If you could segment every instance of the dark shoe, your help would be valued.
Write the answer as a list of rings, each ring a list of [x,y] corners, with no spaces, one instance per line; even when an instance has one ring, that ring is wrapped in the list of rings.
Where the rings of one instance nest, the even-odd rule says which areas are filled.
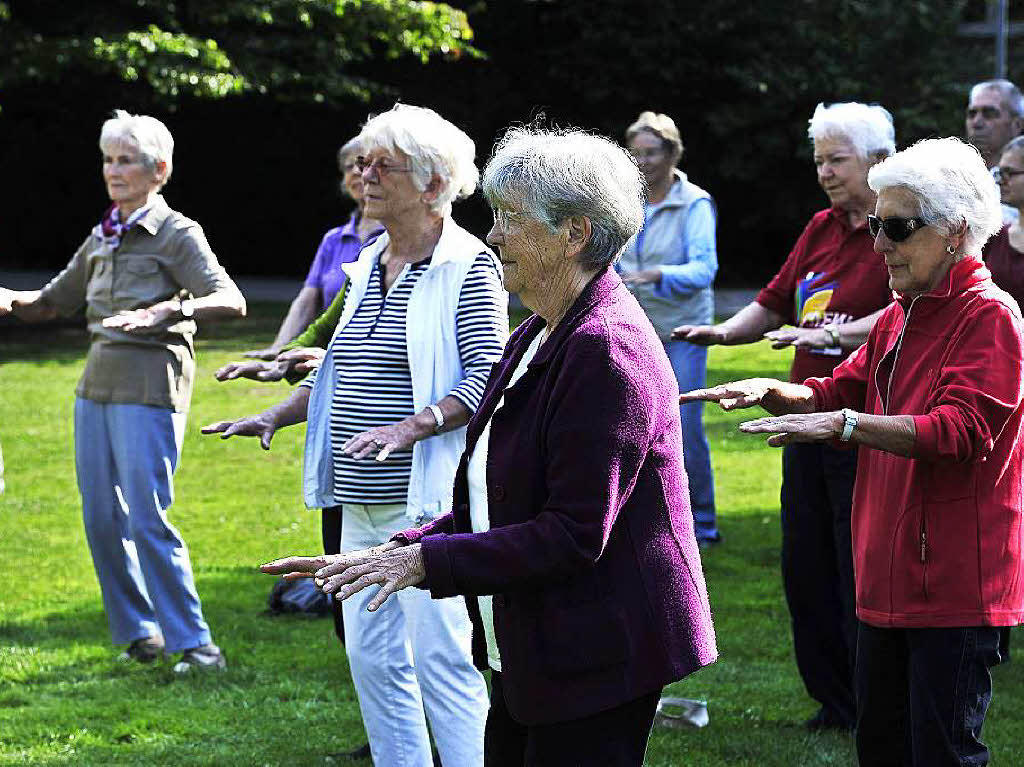
[[[837,730],[851,733],[854,729],[854,724],[841,716],[833,710],[822,707],[818,711],[814,716],[804,722],[803,727],[811,732],[819,732],[827,730]]]
[[[226,659],[219,647],[213,644],[207,644],[184,651],[182,658],[173,668],[174,672],[180,674],[190,673],[194,670],[226,670]]]
[[[361,746],[353,750],[334,753],[328,755],[331,759],[349,760],[353,761],[358,760],[371,759],[371,751],[369,743],[366,743]]]
[[[118,656],[118,660],[126,662],[133,661],[146,664],[154,661],[162,656],[164,649],[164,639],[160,634],[153,636],[140,638],[131,642],[124,652]]]

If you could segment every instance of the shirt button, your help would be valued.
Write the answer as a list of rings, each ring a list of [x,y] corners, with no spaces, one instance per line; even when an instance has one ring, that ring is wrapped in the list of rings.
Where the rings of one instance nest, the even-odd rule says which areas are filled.
[[[502,501],[505,497],[505,488],[501,485],[495,485],[493,489],[493,495],[494,499],[498,501]]]

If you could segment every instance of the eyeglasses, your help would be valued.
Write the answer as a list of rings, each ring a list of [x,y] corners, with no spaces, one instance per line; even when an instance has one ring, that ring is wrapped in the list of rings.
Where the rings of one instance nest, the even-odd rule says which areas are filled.
[[[492,210],[495,225],[504,231],[508,230],[511,223],[521,223],[525,215],[521,213],[498,208]]]
[[[926,222],[920,218],[891,217],[882,219],[874,215],[868,214],[867,219],[869,232],[873,238],[878,236],[879,231],[883,231],[888,239],[894,242],[902,242],[909,238],[914,232],[923,227],[927,226]]]
[[[1003,180],[1010,181],[1017,176],[1024,175],[1024,170],[1018,170],[1010,168],[994,167],[991,172],[993,177],[997,183],[1001,183]]]
[[[367,158],[359,155],[355,160],[355,167],[361,175],[368,169],[375,169],[381,177],[386,176],[391,173],[395,173],[412,172],[412,168],[407,166],[403,167],[395,164],[389,158],[381,157],[371,161]]]

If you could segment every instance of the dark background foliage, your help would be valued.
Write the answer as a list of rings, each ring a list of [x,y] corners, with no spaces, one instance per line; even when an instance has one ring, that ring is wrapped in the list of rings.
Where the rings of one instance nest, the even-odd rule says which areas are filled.
[[[138,0],[59,2],[0,2],[0,48],[9,52],[0,66],[0,175],[4,198],[0,243],[0,263],[7,268],[59,268],[106,208],[96,145],[100,123],[115,106],[156,115],[167,122],[176,139],[175,173],[165,193],[173,206],[202,223],[223,262],[233,273],[303,276],[323,231],[343,220],[345,208],[337,192],[334,152],[373,110],[387,109],[396,99],[433,107],[475,138],[481,163],[504,127],[542,115],[553,124],[579,125],[617,138],[643,108],[665,112],[677,119],[686,147],[682,168],[714,195],[719,207],[720,285],[755,285],[773,274],[811,213],[826,204],[813,176],[806,124],[817,102],[856,100],[881,103],[893,112],[899,147],[928,136],[961,134],[967,89],[993,72],[992,41],[958,36],[958,25],[985,17],[985,2],[882,0],[712,0],[597,0],[451,1],[448,6],[383,0],[265,0],[261,2]],[[481,235],[490,221],[480,196],[456,206],[455,216]],[[1022,72],[1011,40],[1010,76]]]

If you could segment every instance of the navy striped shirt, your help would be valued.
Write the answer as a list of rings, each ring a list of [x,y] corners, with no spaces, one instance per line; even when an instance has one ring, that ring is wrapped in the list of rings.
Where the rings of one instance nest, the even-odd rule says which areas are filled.
[[[383,269],[378,258],[373,267],[365,293],[352,318],[334,340],[328,352],[334,356],[338,372],[329,415],[335,486],[334,503],[406,503],[412,460],[412,449],[394,452],[383,463],[370,459],[355,460],[340,451],[347,440],[359,433],[395,423],[415,413],[406,334],[407,307],[412,290],[429,266],[429,259],[405,267],[386,294],[382,291]],[[485,253],[477,255],[461,289],[456,315],[456,342],[465,377],[449,393],[475,412],[490,371],[490,361],[499,358],[507,321],[499,295],[503,289],[500,274],[493,258]],[[343,301],[348,302],[352,293],[347,293]]]

